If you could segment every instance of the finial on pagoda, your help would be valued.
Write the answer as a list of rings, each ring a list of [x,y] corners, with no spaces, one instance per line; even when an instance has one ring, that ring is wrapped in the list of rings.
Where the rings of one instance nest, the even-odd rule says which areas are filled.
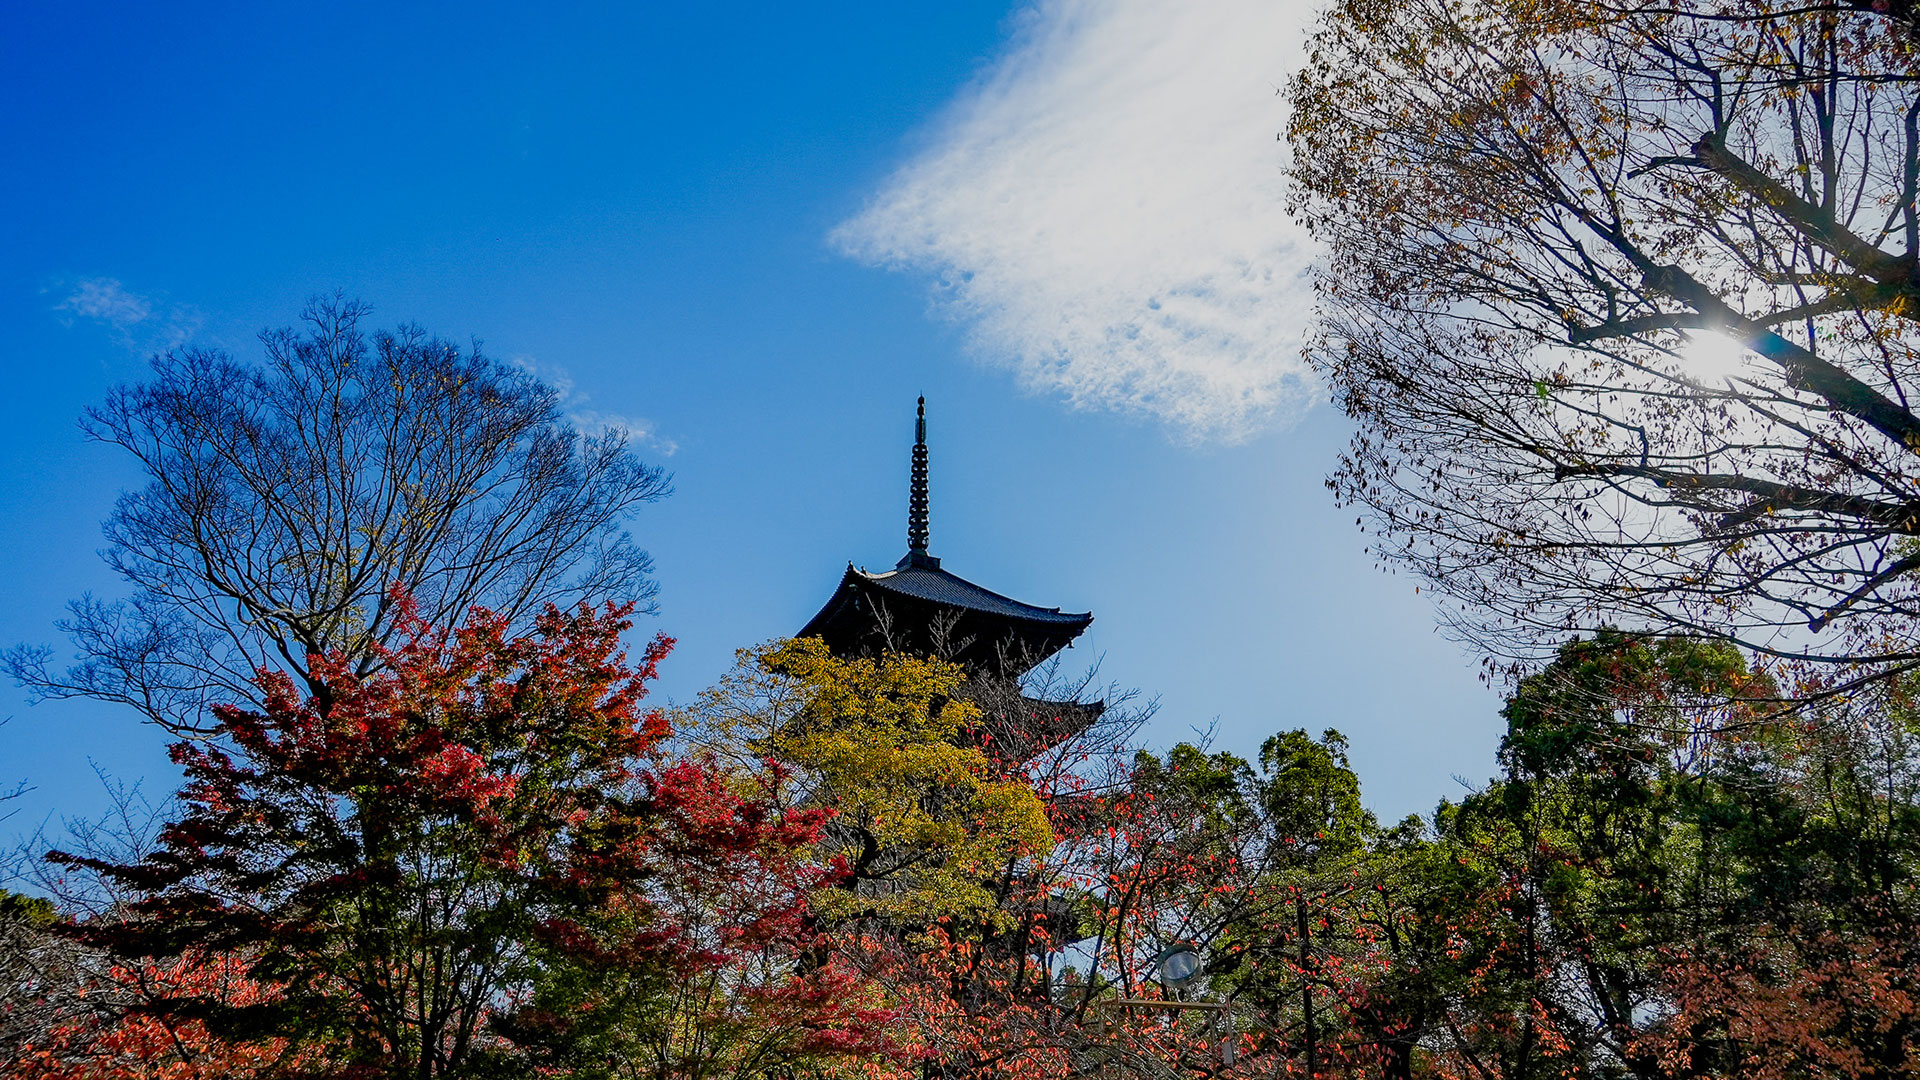
[[[901,562],[901,566],[919,566],[937,568],[940,563],[928,553],[929,536],[928,453],[926,440],[925,397],[918,398],[918,405],[912,463],[909,517],[908,554]]]

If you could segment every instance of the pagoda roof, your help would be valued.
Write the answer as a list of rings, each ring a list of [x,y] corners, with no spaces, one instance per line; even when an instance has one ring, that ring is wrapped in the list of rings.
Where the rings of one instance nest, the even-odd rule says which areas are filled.
[[[938,656],[968,665],[984,666],[1010,674],[1022,674],[1073,642],[1090,624],[1094,616],[1027,604],[987,589],[943,569],[931,557],[911,555],[893,570],[876,573],[849,564],[835,593],[796,636],[820,636],[837,655],[859,655],[891,651]]]
[[[935,565],[909,565],[880,573],[873,573],[849,565],[849,573],[862,577],[873,586],[890,592],[956,608],[1013,619],[1026,620],[1065,628],[1071,626],[1076,634],[1092,621],[1091,613],[1066,613],[1057,608],[1044,608],[1017,601],[977,585],[939,567]]]
[[[1022,695],[1011,708],[980,701],[984,713],[965,737],[965,741],[985,751],[990,759],[1004,764],[1023,765],[1075,739],[1098,722],[1106,710],[1106,702],[1052,701]]]

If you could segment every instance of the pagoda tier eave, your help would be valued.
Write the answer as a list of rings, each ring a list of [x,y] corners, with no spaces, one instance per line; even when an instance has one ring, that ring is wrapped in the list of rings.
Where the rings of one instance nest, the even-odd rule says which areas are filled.
[[[850,564],[833,596],[796,636],[822,638],[836,655],[864,655],[893,652],[938,656],[970,667],[1018,677],[1072,643],[1092,621],[1091,614],[1066,612],[1024,604],[985,589],[933,565],[905,561],[895,570],[875,575]]]

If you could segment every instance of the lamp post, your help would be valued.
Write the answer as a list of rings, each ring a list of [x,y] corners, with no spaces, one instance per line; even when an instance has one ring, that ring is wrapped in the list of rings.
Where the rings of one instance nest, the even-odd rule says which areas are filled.
[[[1130,1012],[1134,1008],[1159,1009],[1171,1012],[1200,1011],[1211,1013],[1208,1022],[1209,1033],[1221,1035],[1220,1051],[1223,1064],[1232,1066],[1236,1057],[1236,1046],[1233,1032],[1226,1027],[1228,1004],[1224,1002],[1187,1001],[1143,998],[1117,998],[1113,1003],[1121,1010]],[[1177,943],[1166,947],[1156,954],[1152,962],[1155,980],[1167,991],[1174,992],[1185,988],[1197,980],[1204,970],[1204,960],[1197,946],[1190,943]]]
[[[1153,962],[1158,979],[1162,986],[1170,990],[1183,989],[1197,979],[1203,969],[1203,961],[1197,948],[1191,944],[1179,943],[1162,949]]]

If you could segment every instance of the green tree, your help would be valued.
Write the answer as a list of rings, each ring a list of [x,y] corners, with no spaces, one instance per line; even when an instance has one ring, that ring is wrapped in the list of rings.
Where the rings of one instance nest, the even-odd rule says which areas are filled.
[[[1209,1075],[1221,1066],[1221,1040],[1232,1041],[1240,1068],[1256,1071],[1306,1068],[1317,1074],[1355,1068],[1363,1061],[1342,1002],[1351,995],[1369,945],[1350,917],[1363,884],[1366,857],[1377,833],[1339,733],[1328,729],[1318,740],[1301,731],[1283,732],[1264,741],[1256,761],[1184,742],[1163,754],[1139,753],[1124,786],[1103,800],[1065,859],[1084,886],[1082,928],[1090,937],[1074,952],[1085,971],[1059,1004],[1077,1025],[1079,1060],[1122,1071]],[[1197,981],[1181,987],[1158,986],[1154,959],[1170,946],[1192,946],[1205,960]],[[1119,1001],[1196,998],[1224,1009],[1211,1025],[1179,1022],[1176,1014]]]
[[[1356,999],[1357,1022],[1403,1050],[1388,1059],[1393,1076],[1474,1074],[1489,1077],[1634,1076],[1644,1080],[1727,1075],[1908,1075],[1914,1063],[1913,957],[1916,777],[1902,680],[1888,681],[1873,698],[1790,711],[1773,702],[1778,691],[1723,644],[1606,633],[1565,645],[1554,662],[1521,682],[1507,705],[1500,778],[1484,790],[1439,810],[1430,836],[1406,835],[1377,850],[1385,865],[1374,900],[1387,962]]]

